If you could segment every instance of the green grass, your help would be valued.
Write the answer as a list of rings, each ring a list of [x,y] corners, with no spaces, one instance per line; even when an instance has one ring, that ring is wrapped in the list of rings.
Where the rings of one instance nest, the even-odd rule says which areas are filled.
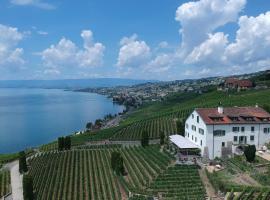
[[[15,153],[11,154],[0,154],[0,167],[1,165],[2,164],[7,163],[12,161],[18,159],[19,155],[19,153]]]

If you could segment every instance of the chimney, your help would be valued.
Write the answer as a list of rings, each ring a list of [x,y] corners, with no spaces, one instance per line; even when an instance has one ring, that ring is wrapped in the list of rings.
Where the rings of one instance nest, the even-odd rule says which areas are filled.
[[[219,114],[223,114],[223,106],[222,106],[220,101],[218,108],[218,112]]]

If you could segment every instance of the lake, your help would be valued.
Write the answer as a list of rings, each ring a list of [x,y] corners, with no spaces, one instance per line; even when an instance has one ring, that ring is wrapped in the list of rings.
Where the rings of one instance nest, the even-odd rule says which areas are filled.
[[[115,114],[123,111],[124,107],[113,103],[111,99],[101,95],[90,93],[75,92],[56,89],[4,89],[0,89],[0,153],[10,153],[22,150],[28,147],[32,147],[47,143],[52,141],[63,135],[67,135],[76,131],[84,129],[86,123],[90,121],[94,122],[97,118],[102,118],[107,114]]]

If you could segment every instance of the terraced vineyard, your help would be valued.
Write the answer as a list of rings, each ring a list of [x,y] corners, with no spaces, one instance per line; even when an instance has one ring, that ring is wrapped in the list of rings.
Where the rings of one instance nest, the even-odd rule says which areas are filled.
[[[205,190],[199,175],[197,166],[178,165],[168,168],[165,172],[158,176],[155,181],[151,185],[149,189],[155,193],[158,193],[162,195],[163,199],[168,200],[187,200],[185,199],[194,200],[201,200],[205,199]]]
[[[233,199],[242,200],[269,200],[270,198],[270,192],[269,190],[263,191],[257,191],[253,189],[246,189],[240,192],[236,192],[230,191],[232,192],[227,193],[227,196],[226,194],[228,200],[235,200]]]
[[[0,198],[11,192],[10,185],[10,172],[5,170],[4,171],[0,171]]]
[[[167,155],[160,152],[159,151],[158,147],[153,146],[148,148],[137,147],[129,148],[116,148],[92,150],[77,150],[55,153],[50,152],[44,153],[40,156],[33,158],[29,161],[30,165],[30,173],[34,178],[34,187],[37,193],[37,199],[102,199],[107,200],[122,199],[123,195],[127,196],[129,190],[139,192],[144,190],[151,180],[153,180],[161,171],[166,169],[167,165],[170,163],[170,159]],[[120,180],[116,177],[111,169],[110,162],[110,153],[116,150],[122,153],[124,160],[124,165],[128,175]]]
[[[169,135],[177,132],[176,123],[177,118],[171,117],[164,117],[162,118],[157,118],[149,120],[137,122],[125,128],[124,128],[115,134],[111,139],[114,140],[140,140],[142,132],[145,130],[148,132],[150,140],[151,139],[159,138],[161,131],[165,131],[163,132],[167,135]]]

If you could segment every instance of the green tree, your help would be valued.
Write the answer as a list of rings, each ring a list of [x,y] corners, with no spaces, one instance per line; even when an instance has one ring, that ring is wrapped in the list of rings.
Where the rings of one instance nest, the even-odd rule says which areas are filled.
[[[118,152],[112,152],[111,157],[111,165],[114,172],[118,175],[123,175],[124,173],[124,168],[123,159],[120,153]]]
[[[147,132],[147,131],[144,130],[142,133],[141,141],[141,145],[144,147],[148,146],[149,144],[149,136]]]
[[[255,159],[256,153],[256,149],[255,145],[249,145],[245,147],[244,152],[246,159],[248,162],[253,162]]]
[[[262,106],[264,110],[270,113],[270,106],[266,104]]]
[[[66,150],[70,150],[71,148],[71,138],[72,137],[68,136],[64,138],[64,149]]]
[[[33,180],[31,176],[29,175],[24,175],[23,178],[23,194],[24,200],[32,200],[34,199],[33,184]]]
[[[184,124],[182,120],[178,119],[176,122],[177,129],[177,133],[180,135],[185,136],[185,131]]]
[[[161,131],[160,134],[160,145],[164,145],[165,141],[165,135],[164,131]]]
[[[61,151],[64,149],[64,137],[59,137],[58,140],[58,150]]]
[[[26,160],[26,156],[24,151],[21,151],[19,154],[19,171],[20,173],[24,173],[28,171],[27,163]]]
[[[92,122],[88,122],[86,125],[86,129],[91,130],[93,126]]]

